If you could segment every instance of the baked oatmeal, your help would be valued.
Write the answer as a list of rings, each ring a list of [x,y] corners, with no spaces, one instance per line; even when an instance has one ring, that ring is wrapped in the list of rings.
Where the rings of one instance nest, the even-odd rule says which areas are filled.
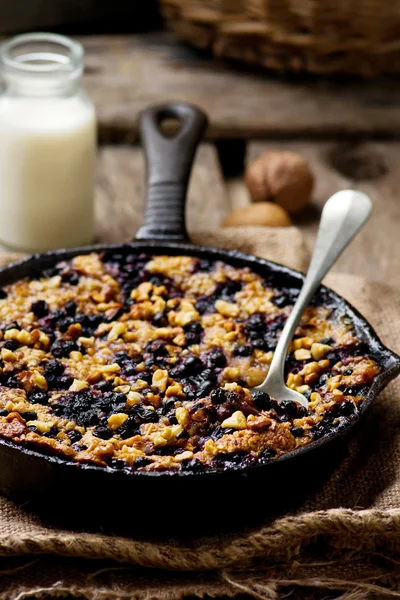
[[[250,394],[247,388],[259,385],[266,376],[280,332],[299,290],[278,285],[272,277],[269,281],[247,268],[238,268],[222,262],[188,256],[151,256],[130,251],[81,255],[57,265],[36,278],[24,279],[3,288],[0,301],[0,436],[22,445],[69,460],[117,469],[141,471],[207,471],[267,462],[344,426],[354,419],[373,381],[381,369],[356,334],[351,318],[332,307],[324,297],[316,298],[304,314],[291,345],[286,366],[287,385],[309,398],[309,410],[293,402],[279,403],[265,393]]]

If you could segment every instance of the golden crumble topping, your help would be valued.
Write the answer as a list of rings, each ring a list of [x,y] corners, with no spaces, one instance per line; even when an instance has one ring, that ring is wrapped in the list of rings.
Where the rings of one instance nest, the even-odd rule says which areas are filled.
[[[128,252],[81,255],[57,265],[36,279],[24,279],[3,288],[0,303],[0,436],[70,460],[108,467],[146,471],[198,471],[264,462],[347,425],[354,417],[380,368],[357,337],[350,318],[337,312],[322,298],[307,309],[292,343],[286,366],[287,384],[310,399],[308,410],[292,402],[280,403],[259,391],[253,398],[248,389],[261,383],[266,376],[279,335],[298,292],[246,269],[190,256],[150,256]]]

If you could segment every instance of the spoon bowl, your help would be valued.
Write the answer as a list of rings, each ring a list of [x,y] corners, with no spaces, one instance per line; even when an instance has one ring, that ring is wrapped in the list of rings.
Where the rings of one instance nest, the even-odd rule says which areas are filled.
[[[283,329],[277,345],[274,354],[267,376],[262,384],[249,390],[253,394],[258,391],[266,392],[276,400],[283,402],[294,401],[307,408],[308,400],[304,395],[286,386],[285,381],[285,363],[290,343],[303,313],[309,304],[314,293],[320,285],[322,280],[344,250],[366,222],[372,212],[372,201],[367,195],[361,192],[352,190],[343,190],[333,195],[325,204],[322,213],[316,242],[308,271],[303,286]]]

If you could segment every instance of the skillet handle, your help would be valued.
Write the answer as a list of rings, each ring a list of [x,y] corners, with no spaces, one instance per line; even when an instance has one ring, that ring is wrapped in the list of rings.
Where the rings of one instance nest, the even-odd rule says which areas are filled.
[[[147,190],[146,194],[144,223],[137,233],[136,239],[143,240],[188,240],[185,222],[185,204],[187,188],[191,169],[197,146],[205,131],[207,124],[207,116],[197,108],[188,104],[169,103],[149,108],[139,114],[139,131],[145,155],[147,175]],[[160,125],[165,119],[177,119],[180,123],[180,128],[176,135],[169,137],[163,134]]]

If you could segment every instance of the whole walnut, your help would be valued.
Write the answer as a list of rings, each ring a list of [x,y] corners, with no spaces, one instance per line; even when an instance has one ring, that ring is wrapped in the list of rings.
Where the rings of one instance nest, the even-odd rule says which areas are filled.
[[[287,151],[266,151],[246,168],[245,181],[251,197],[254,202],[265,201],[274,201],[292,214],[298,213],[309,203],[314,183],[314,177],[305,159],[299,153]]]
[[[282,207],[270,202],[258,202],[244,207],[235,209],[225,217],[222,223],[222,227],[239,226],[258,226],[281,227],[291,226],[290,218],[287,212]]]

